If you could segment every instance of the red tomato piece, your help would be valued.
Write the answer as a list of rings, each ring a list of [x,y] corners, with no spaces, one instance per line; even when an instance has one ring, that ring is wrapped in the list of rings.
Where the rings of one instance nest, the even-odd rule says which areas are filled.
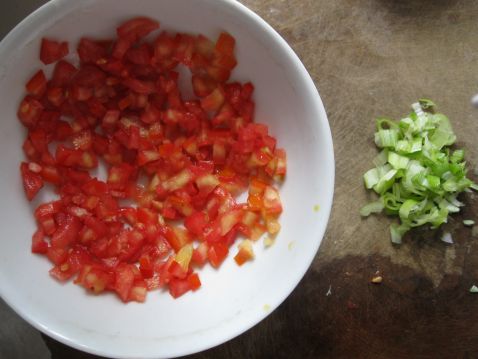
[[[31,249],[32,253],[45,254],[47,253],[48,249],[48,244],[45,240],[44,238],[45,236],[42,230],[40,229],[33,234],[32,238],[32,242]]]
[[[21,167],[21,172],[23,184],[24,189],[28,200],[31,201],[43,186],[43,181],[42,177],[38,174],[31,171],[27,163],[22,162]]]
[[[99,62],[106,61],[107,53],[107,48],[105,47],[105,43],[100,42],[86,38],[81,38],[77,50],[78,54],[81,62],[86,63],[99,64]]]
[[[219,87],[215,89],[208,95],[202,99],[201,100],[201,107],[206,111],[218,111],[223,104],[225,98],[223,89]]]
[[[219,37],[216,43],[215,48],[215,49],[218,53],[230,56],[233,56],[235,44],[235,40],[230,34],[223,32],[222,32]]]
[[[51,81],[51,86],[56,87],[64,88],[68,86],[75,75],[79,71],[76,67],[70,63],[64,60],[61,60],[56,63],[53,73]]]
[[[43,71],[44,70],[38,70],[34,75],[27,83],[26,85],[26,89],[29,94],[36,97],[40,97],[45,93],[47,86],[47,80]]]
[[[187,279],[189,284],[190,289],[194,291],[200,288],[201,286],[201,282],[197,273],[191,273],[188,277]]]
[[[140,94],[144,94],[148,95],[153,93],[156,92],[156,87],[154,83],[150,81],[143,81],[136,79],[132,78],[128,78],[123,81],[124,85],[131,89],[133,91]]]
[[[125,265],[127,264],[118,266],[115,270],[115,279],[114,286],[115,290],[121,299],[125,302],[127,302],[135,279],[134,272],[131,265]]]
[[[65,248],[57,247],[49,247],[47,250],[47,256],[52,263],[56,265],[60,265],[65,262],[68,256],[67,250]]]
[[[174,278],[170,280],[169,285],[169,293],[175,298],[177,298],[183,295],[187,292],[192,289],[190,283],[188,279],[178,279]]]
[[[63,58],[69,53],[68,44],[67,42],[59,42],[43,38],[42,40],[40,52],[40,60],[46,65],[53,63]]]
[[[156,21],[146,17],[137,17],[126,22],[121,25],[117,28],[117,33],[120,38],[133,38],[133,42],[138,40],[146,36],[151,32],[159,28],[159,23]]]
[[[137,65],[148,65],[151,63],[152,57],[152,50],[149,44],[143,43],[138,47],[132,48],[127,51],[126,55],[126,59],[130,62]]]
[[[54,248],[66,248],[75,242],[81,227],[81,223],[78,217],[68,214],[66,217],[65,223],[59,226],[55,233],[53,235],[51,239],[51,246]]]
[[[202,212],[196,212],[192,214],[185,218],[184,224],[188,231],[195,236],[200,237],[203,235],[204,231],[205,228],[208,223],[208,219],[206,213]]]
[[[31,96],[26,96],[21,103],[17,114],[21,122],[27,127],[31,127],[35,126],[43,113],[44,107],[40,102]]]
[[[201,266],[205,264],[208,259],[208,256],[209,246],[207,242],[201,242],[198,246],[198,247],[194,249],[192,257],[192,261],[197,264]]]
[[[210,262],[213,267],[217,268],[220,266],[227,256],[229,251],[227,245],[221,242],[217,242],[210,245],[208,252],[208,258]]]

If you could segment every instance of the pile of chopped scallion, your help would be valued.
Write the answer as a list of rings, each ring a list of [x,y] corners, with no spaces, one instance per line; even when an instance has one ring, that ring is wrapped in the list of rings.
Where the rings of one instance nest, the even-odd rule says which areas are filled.
[[[359,212],[364,216],[384,211],[390,215],[398,215],[401,223],[390,225],[392,243],[400,244],[404,234],[412,228],[428,224],[434,229],[447,222],[448,214],[458,212],[463,204],[456,198],[462,191],[478,190],[477,184],[467,178],[464,157],[464,149],[451,150],[450,146],[457,140],[449,121],[445,115],[435,112],[435,103],[426,99],[421,99],[412,105],[413,111],[406,117],[397,122],[380,117],[376,122],[375,144],[382,150],[374,161],[376,167],[364,173],[364,181],[367,189],[373,189],[381,198],[366,205]]]

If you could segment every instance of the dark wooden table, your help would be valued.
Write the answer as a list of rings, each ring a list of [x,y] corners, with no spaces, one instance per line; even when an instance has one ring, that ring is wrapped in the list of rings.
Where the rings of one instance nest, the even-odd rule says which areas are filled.
[[[266,319],[249,331],[227,343],[188,358],[478,358],[478,296],[468,292],[470,286],[478,281],[478,239],[460,222],[465,218],[478,219],[478,197],[470,193],[462,198],[467,207],[444,227],[453,234],[455,245],[446,245],[439,240],[440,231],[415,231],[399,248],[391,245],[388,231],[389,219],[381,216],[361,220],[357,211],[369,198],[362,185],[361,174],[369,168],[376,153],[372,139],[375,116],[398,117],[409,111],[408,106],[419,97],[430,97],[439,104],[439,109],[450,116],[460,145],[466,147],[471,178],[478,165],[478,111],[471,107],[470,98],[478,89],[478,0],[242,0],[270,23],[293,47],[315,80],[327,110],[334,140],[337,172],[335,202],[327,233],[317,257],[301,283],[288,299]],[[48,358],[48,353],[38,334],[3,304],[0,308],[0,358]],[[0,1],[1,29],[3,35],[43,0]],[[68,348],[43,336],[53,358],[95,358]],[[377,270],[384,280],[379,286],[369,283]]]

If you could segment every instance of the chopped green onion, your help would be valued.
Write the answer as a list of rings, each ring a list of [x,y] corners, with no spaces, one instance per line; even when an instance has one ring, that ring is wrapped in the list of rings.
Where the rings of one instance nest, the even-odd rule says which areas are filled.
[[[454,243],[451,235],[449,232],[446,232],[442,235],[441,240],[444,242],[449,244],[453,244]]]
[[[380,129],[375,134],[375,141],[376,145],[380,148],[394,148],[398,140],[398,130],[396,129]]]
[[[399,216],[400,224],[391,224],[390,229],[392,243],[400,243],[404,234],[412,228],[428,224],[433,228],[437,228],[442,224],[447,222],[449,214],[458,212],[464,204],[456,199],[463,191],[478,190],[478,185],[466,177],[466,171],[464,159],[465,153],[463,149],[450,150],[449,146],[455,142],[456,138],[449,120],[445,115],[435,112],[436,105],[429,99],[421,99],[412,105],[413,111],[398,122],[384,118],[377,119],[376,123],[375,144],[382,150],[374,160],[375,167],[364,174],[364,182],[367,189],[372,189],[380,196],[379,200],[368,204],[361,208],[360,215],[365,216],[383,211],[387,214]],[[445,234],[442,240],[451,241],[449,234]],[[474,222],[466,219],[463,223],[472,226]]]
[[[386,174],[382,176],[379,180],[373,187],[374,191],[379,194],[382,194],[392,186],[394,182],[394,178],[397,173],[397,170],[391,169]]]
[[[392,151],[388,151],[388,161],[392,166],[395,169],[406,169],[409,162],[410,161],[408,157],[402,156]]]
[[[384,205],[382,201],[375,201],[377,202],[372,202],[367,204],[361,208],[360,213],[361,215],[365,217],[370,215],[372,213],[379,213],[384,209]]]
[[[472,285],[472,286],[469,290],[470,293],[478,293],[478,287],[476,285]]]
[[[428,99],[422,98],[423,99],[419,99],[419,103],[424,111],[426,111],[433,110],[436,106],[436,104],[432,101]]]
[[[466,226],[473,226],[475,223],[475,221],[473,220],[463,220],[463,224]]]
[[[377,167],[385,165],[388,161],[388,151],[389,150],[385,149],[378,154],[373,161],[373,164]]]
[[[402,224],[402,225],[393,224],[390,226],[391,238],[392,243],[397,244],[401,244],[403,235],[411,228],[407,226]]]
[[[377,184],[380,178],[379,179],[379,174],[377,168],[372,168],[374,169],[371,169],[364,174],[364,179],[365,185],[367,189],[371,189],[373,186]]]

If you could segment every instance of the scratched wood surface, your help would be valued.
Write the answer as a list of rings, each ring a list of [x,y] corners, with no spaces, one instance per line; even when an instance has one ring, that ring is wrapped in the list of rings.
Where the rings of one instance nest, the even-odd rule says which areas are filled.
[[[471,107],[470,98],[478,89],[478,1],[464,0],[243,0],[242,2],[263,17],[287,40],[302,60],[316,83],[326,108],[333,135],[336,159],[336,187],[334,205],[326,236],[314,263],[292,295],[271,315],[251,330],[223,345],[189,357],[194,359],[227,358],[478,358],[478,296],[467,292],[471,285],[478,282],[478,238],[460,222],[467,217],[478,221],[478,195],[468,194],[461,199],[467,204],[461,215],[456,216],[443,228],[453,234],[455,245],[445,245],[439,239],[441,231],[416,230],[399,248],[391,245],[388,232],[389,218],[378,216],[364,220],[359,217],[358,209],[371,198],[362,187],[361,174],[371,167],[371,160],[376,154],[372,139],[375,116],[398,117],[409,111],[408,106],[419,97],[430,97],[439,105],[439,109],[451,118],[460,146],[466,147],[471,178],[478,179],[473,173],[478,167],[478,111]],[[0,323],[0,356],[7,358],[34,358],[24,350],[29,342],[39,346],[37,335],[14,314],[7,312],[8,320]],[[98,358],[68,348],[48,338],[43,337],[54,358]],[[10,341],[5,340],[8,322],[20,327]],[[384,281],[378,285],[369,283],[376,271],[380,271]],[[31,7],[44,1],[29,1]],[[0,314],[9,310],[3,306]]]

